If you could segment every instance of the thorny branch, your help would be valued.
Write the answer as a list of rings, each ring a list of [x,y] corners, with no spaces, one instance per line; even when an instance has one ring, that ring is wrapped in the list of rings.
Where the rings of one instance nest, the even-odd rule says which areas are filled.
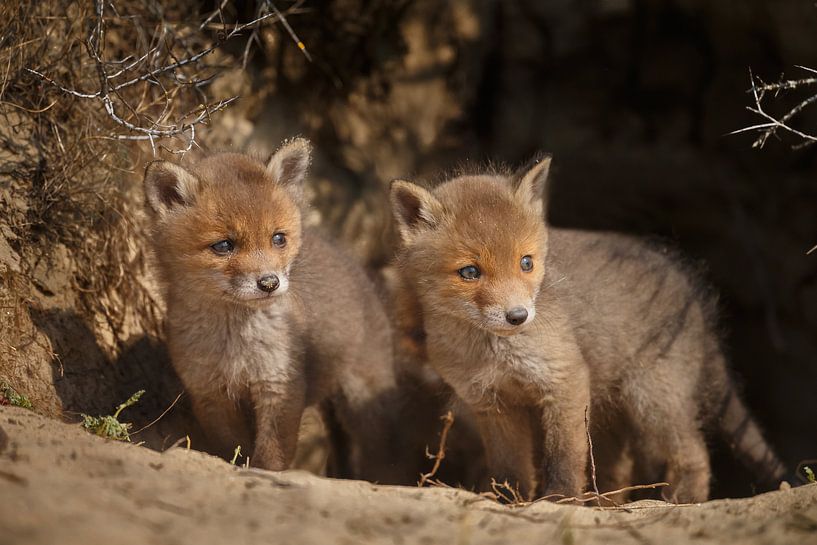
[[[734,131],[728,134],[735,134],[752,131],[760,133],[751,147],[762,148],[771,136],[779,137],[778,131],[787,132],[799,138],[800,142],[792,146],[795,150],[817,143],[817,135],[807,133],[792,126],[792,120],[807,108],[817,103],[817,92],[809,96],[787,111],[784,115],[776,117],[765,110],[763,103],[768,94],[778,97],[782,92],[809,87],[817,85],[817,77],[809,77],[793,80],[786,80],[782,78],[776,83],[766,83],[760,78],[754,75],[750,70],[751,87],[748,91],[753,94],[754,106],[746,107],[749,111],[763,118],[765,122],[747,127]],[[817,70],[802,66],[796,67],[812,74],[817,74]]]
[[[108,17],[105,12],[106,0],[94,0],[94,22],[84,45],[97,73],[98,90],[91,92],[66,87],[40,71],[30,68],[25,69],[66,94],[80,99],[100,102],[109,118],[124,131],[116,131],[104,137],[119,140],[148,140],[156,155],[156,142],[162,139],[181,138],[187,145],[176,153],[188,152],[196,143],[196,126],[209,123],[211,115],[224,109],[236,100],[237,96],[211,101],[205,95],[204,88],[216,78],[220,67],[206,64],[205,59],[225,43],[251,29],[244,54],[244,65],[246,65],[251,43],[258,40],[257,31],[266,23],[280,23],[309,61],[311,57],[282,12],[269,0],[260,1],[255,18],[249,22],[229,24],[224,22],[223,9],[228,2],[224,0],[201,24],[198,29],[217,27],[216,40],[207,46],[194,42],[184,28],[164,21],[157,25],[147,50],[141,55],[132,55],[120,60],[105,59],[106,25],[113,19],[122,17]],[[177,96],[186,89],[199,95],[198,105],[192,110],[184,113],[176,112]],[[285,12],[292,13],[302,4],[298,2]],[[185,55],[177,55],[177,51],[184,51]],[[220,22],[216,24],[211,23],[217,18]]]

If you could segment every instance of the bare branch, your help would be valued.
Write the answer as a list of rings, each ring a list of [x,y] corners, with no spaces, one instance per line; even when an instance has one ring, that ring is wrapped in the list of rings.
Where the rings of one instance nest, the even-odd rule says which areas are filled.
[[[591,481],[597,500],[599,508],[601,506],[601,496],[598,488],[596,474],[596,468],[594,456],[593,445],[590,431],[589,418],[589,407],[586,405],[584,418],[585,424],[585,428],[588,445],[591,470]]]
[[[284,27],[296,45],[302,52],[308,61],[312,62],[312,58],[307,50],[305,44],[300,39],[289,24],[285,17],[280,12],[271,0],[265,0],[267,5],[272,9],[274,14],[276,14]]]
[[[148,140],[155,153],[158,140],[179,137],[185,142],[184,152],[195,146],[195,125],[210,123],[212,114],[222,110],[237,100],[236,96],[211,102],[203,92],[203,88],[216,78],[224,68],[206,65],[204,61],[227,41],[241,35],[244,31],[252,30],[247,39],[243,59],[246,64],[252,44],[258,42],[258,30],[263,24],[280,22],[309,60],[310,56],[282,13],[268,0],[260,4],[255,19],[245,23],[225,24],[223,9],[228,4],[225,0],[197,26],[199,30],[211,26],[211,22],[218,18],[220,28],[215,43],[201,44],[201,33],[194,33],[195,38],[162,21],[152,36],[141,33],[138,42],[144,51],[120,56],[117,60],[105,59],[106,25],[122,21],[123,17],[117,13],[107,16],[105,12],[106,4],[104,0],[94,0],[92,29],[84,43],[88,56],[92,60],[99,88],[94,92],[78,90],[59,83],[39,70],[31,68],[27,70],[63,93],[82,100],[98,101],[113,123],[128,132],[110,134],[108,138],[119,140]],[[177,111],[178,97],[185,87],[199,94],[199,106],[182,115]]]
[[[418,487],[424,487],[427,483],[436,484],[433,479],[439,469],[442,462],[445,457],[445,451],[448,434],[454,422],[453,412],[449,410],[441,419],[444,422],[437,453],[434,455],[430,454],[426,446],[426,456],[430,459],[434,459],[434,464],[432,468],[428,473],[422,474],[418,483]]]
[[[765,83],[750,71],[751,87],[749,91],[752,95],[754,102],[754,107],[746,107],[750,111],[767,121],[730,132],[729,135],[752,131],[756,131],[760,134],[753,143],[752,147],[762,148],[770,137],[777,137],[780,131],[796,136],[799,142],[791,147],[797,149],[817,143],[817,136],[796,128],[792,126],[792,121],[807,108],[817,103],[817,92],[802,100],[781,116],[775,116],[767,112],[763,103],[768,92],[777,98],[783,92],[801,89],[812,86],[817,85],[817,78],[813,77],[791,80],[780,79],[777,83]],[[817,74],[817,70],[801,66],[797,67],[808,72]]]

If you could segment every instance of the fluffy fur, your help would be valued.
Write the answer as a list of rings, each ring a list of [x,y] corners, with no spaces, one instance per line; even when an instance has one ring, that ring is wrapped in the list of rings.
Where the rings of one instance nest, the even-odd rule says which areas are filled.
[[[217,153],[183,166],[161,161],[149,164],[145,176],[145,192],[153,220],[153,249],[166,290],[168,343],[173,364],[190,396],[195,413],[219,453],[226,456],[239,444],[246,450],[252,444],[251,464],[276,471],[288,468],[293,460],[303,408],[320,403],[335,441],[329,469],[332,474],[392,482],[398,479],[395,466],[400,457],[392,448],[394,381],[390,325],[382,306],[364,272],[338,248],[302,226],[303,184],[310,159],[309,143],[300,139],[285,144],[266,164],[240,153]]]
[[[586,487],[588,459],[584,412],[589,411],[601,486],[608,490],[635,480],[671,482],[665,497],[678,502],[704,501],[709,494],[710,466],[703,430],[718,425],[739,453],[768,482],[779,478],[784,470],[733,389],[714,328],[710,303],[689,274],[664,251],[631,237],[548,227],[544,220],[544,194],[551,159],[544,156],[516,175],[491,174],[455,177],[430,191],[401,180],[392,184],[391,199],[404,245],[399,255],[401,327],[417,353],[426,352],[430,363],[475,414],[485,446],[489,470],[495,479],[517,485],[524,496],[533,496],[537,480],[539,495],[576,495]],[[481,276],[469,280],[458,273],[473,265]],[[526,271],[520,261],[529,255],[533,267]]]

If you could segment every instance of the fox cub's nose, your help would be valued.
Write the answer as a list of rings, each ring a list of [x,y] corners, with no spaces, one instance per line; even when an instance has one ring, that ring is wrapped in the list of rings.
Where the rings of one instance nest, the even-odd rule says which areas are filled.
[[[276,290],[279,286],[280,282],[278,277],[274,274],[269,274],[259,278],[257,281],[257,285],[260,290],[267,292],[272,292]]]
[[[506,318],[507,322],[515,326],[521,324],[525,322],[528,316],[528,311],[523,307],[515,307],[510,310],[506,312]]]

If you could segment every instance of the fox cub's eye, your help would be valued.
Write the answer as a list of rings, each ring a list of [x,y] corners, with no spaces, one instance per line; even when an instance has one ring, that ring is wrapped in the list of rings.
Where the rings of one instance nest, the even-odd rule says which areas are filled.
[[[464,279],[469,280],[475,280],[479,278],[481,273],[478,267],[471,265],[469,265],[458,270],[459,275]]]
[[[285,234],[281,233],[277,233],[273,235],[272,240],[273,245],[277,247],[283,247],[285,246],[287,242]]]
[[[521,269],[526,272],[528,272],[532,270],[533,266],[533,261],[531,256],[527,255],[523,257],[522,256],[520,263]]]
[[[228,254],[234,250],[234,243],[230,240],[226,239],[213,244],[209,247],[217,254],[222,255]]]

